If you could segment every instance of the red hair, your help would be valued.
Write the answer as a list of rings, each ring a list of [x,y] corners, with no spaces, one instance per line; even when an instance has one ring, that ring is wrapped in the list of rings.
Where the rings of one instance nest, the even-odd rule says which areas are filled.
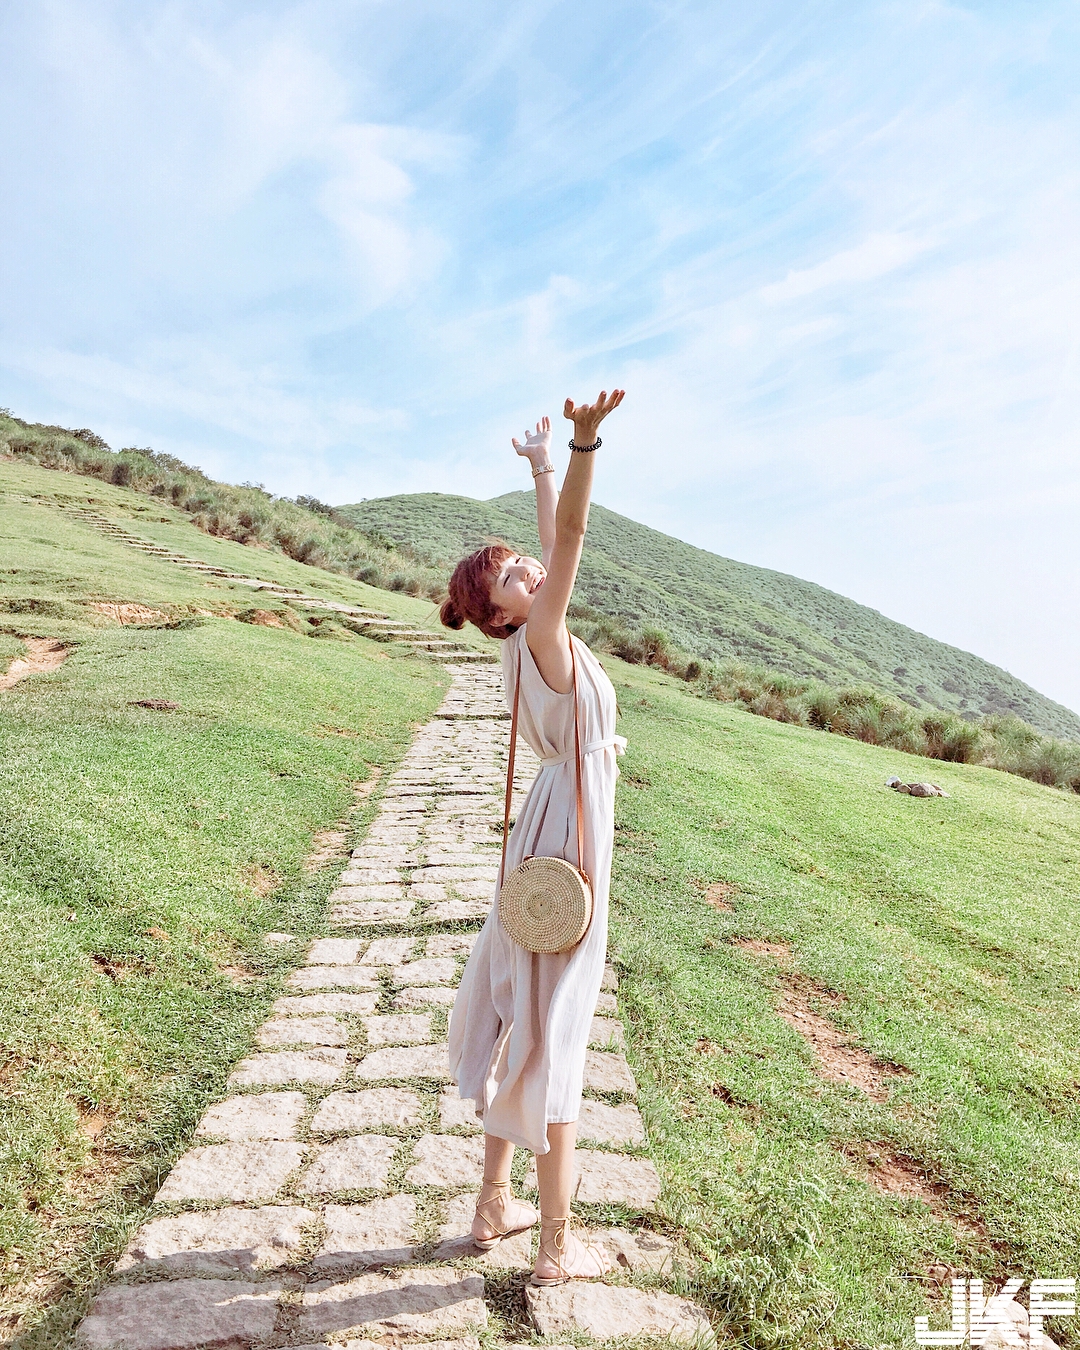
[[[470,621],[489,637],[505,639],[515,631],[517,626],[494,623],[495,609],[491,597],[492,587],[507,559],[515,557],[516,553],[503,542],[495,542],[484,547],[458,562],[448,583],[448,597],[442,604],[440,616],[443,625],[456,630],[462,628],[466,621]]]

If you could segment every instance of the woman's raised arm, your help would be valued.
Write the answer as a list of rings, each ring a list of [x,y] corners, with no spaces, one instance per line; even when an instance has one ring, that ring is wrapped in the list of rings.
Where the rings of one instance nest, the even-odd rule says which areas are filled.
[[[570,643],[565,621],[579,566],[587,524],[593,477],[594,452],[585,448],[593,445],[598,438],[598,429],[604,418],[622,402],[625,391],[615,390],[609,395],[602,391],[595,404],[576,405],[567,398],[563,415],[574,423],[573,449],[555,514],[555,536],[550,562],[545,558],[547,577],[529,612],[526,635],[530,651],[545,682],[556,692],[569,692],[572,686]]]
[[[548,569],[555,540],[555,523],[558,494],[550,458],[551,426],[549,417],[544,417],[537,424],[535,433],[526,432],[524,445],[511,439],[517,454],[527,458],[532,466],[535,490],[538,531],[541,548],[541,560]]]

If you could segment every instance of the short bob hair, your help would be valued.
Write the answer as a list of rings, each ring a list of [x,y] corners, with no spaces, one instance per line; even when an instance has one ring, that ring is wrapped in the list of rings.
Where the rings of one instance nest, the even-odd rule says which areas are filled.
[[[516,631],[517,625],[502,625],[494,623],[495,609],[491,599],[491,589],[506,560],[516,556],[515,551],[502,541],[495,541],[461,560],[454,569],[448,584],[448,597],[442,604],[440,616],[443,625],[452,629],[461,629],[466,621],[470,621],[486,635],[493,638],[504,639]]]

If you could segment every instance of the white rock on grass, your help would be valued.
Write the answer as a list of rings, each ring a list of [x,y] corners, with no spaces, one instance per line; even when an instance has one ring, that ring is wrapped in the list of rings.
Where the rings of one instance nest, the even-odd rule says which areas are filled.
[[[308,1287],[304,1295],[296,1334],[308,1337],[409,1333],[426,1337],[474,1331],[487,1325],[487,1309],[483,1300],[484,1280],[479,1273],[443,1268],[410,1268],[383,1274],[371,1272],[343,1282],[324,1282]]]
[[[415,939],[408,937],[377,938],[370,945],[363,958],[362,964],[395,966],[407,961],[411,954],[415,945]]]
[[[321,1046],[343,1046],[348,1043],[349,1035],[347,1028],[330,1015],[306,1018],[290,1017],[272,1017],[259,1028],[256,1039],[260,1047],[295,1044],[303,1044]]]
[[[365,1018],[363,1023],[369,1046],[376,1047],[384,1045],[429,1043],[432,1039],[431,1014],[398,1014],[376,1016]]]
[[[368,1081],[418,1078],[445,1081],[450,1077],[449,1070],[448,1049],[445,1043],[427,1046],[387,1048],[374,1051],[367,1055],[356,1068],[356,1077]]]
[[[475,1101],[461,1098],[456,1087],[449,1087],[442,1092],[439,1099],[439,1118],[440,1128],[445,1131],[460,1127],[466,1127],[475,1131],[482,1127],[475,1113]]]
[[[407,1127],[416,1123],[422,1115],[421,1101],[415,1092],[397,1088],[380,1088],[354,1092],[333,1092],[321,1102],[311,1123],[312,1132],[332,1133],[368,1130],[381,1126]]]
[[[408,1184],[418,1186],[432,1186],[455,1190],[478,1183],[483,1178],[484,1143],[483,1139],[444,1135],[425,1135],[415,1143],[414,1152],[417,1162],[406,1172],[405,1179]]]
[[[313,941],[308,949],[306,960],[309,965],[346,965],[355,963],[364,944],[360,939],[322,938]]]
[[[97,1296],[76,1335],[77,1350],[200,1350],[204,1347],[218,1347],[222,1350],[242,1350],[264,1344],[274,1331],[282,1288],[276,1286],[210,1279],[115,1286]]]
[[[220,1138],[236,1142],[258,1140],[290,1140],[295,1138],[297,1127],[306,1109],[307,1102],[303,1094],[295,1092],[272,1092],[266,1093],[236,1096],[211,1106],[205,1113],[196,1130],[196,1136]]]
[[[374,1012],[379,1000],[379,991],[358,993],[343,992],[314,994],[303,996],[285,996],[277,999],[272,1006],[274,1013],[284,1016],[297,1016],[331,1014],[366,1015]]]
[[[396,986],[417,985],[428,985],[452,982],[458,974],[458,962],[449,958],[441,959],[424,959],[395,967],[392,971],[392,981]]]
[[[321,1147],[298,1187],[299,1193],[307,1195],[326,1194],[348,1190],[385,1190],[388,1172],[400,1141],[382,1136],[365,1134],[352,1136]]]
[[[456,988],[434,987],[421,987],[406,987],[395,996],[393,1005],[396,1009],[407,1010],[431,1005],[450,1006],[454,1003],[457,992]]]
[[[321,1275],[353,1268],[406,1263],[412,1261],[416,1204],[414,1196],[402,1194],[356,1206],[327,1205],[323,1213],[326,1226],[325,1238],[313,1262],[313,1269]]]
[[[415,906],[412,900],[396,901],[373,901],[369,902],[335,903],[330,913],[330,923],[341,926],[368,926],[401,921],[408,918]],[[332,900],[342,899],[340,896],[333,896]]]
[[[289,1051],[260,1054],[242,1060],[228,1079],[229,1086],[271,1085],[295,1082],[328,1086],[336,1082],[346,1067],[346,1053],[344,1049],[326,1048],[315,1048],[304,1051]]]
[[[427,940],[425,951],[425,956],[429,958],[439,958],[452,957],[470,954],[478,936],[475,932],[464,934],[440,934],[431,936]]]
[[[591,1050],[586,1052],[584,1076],[584,1087],[592,1091],[608,1093],[621,1093],[633,1096],[636,1092],[636,1084],[625,1058],[619,1054]]]
[[[629,1104],[611,1106],[605,1103],[586,1098],[581,1101],[578,1128],[579,1138],[617,1145],[640,1144],[645,1143],[645,1134],[640,1114],[636,1106]]]
[[[155,1198],[155,1203],[169,1203],[187,1200],[265,1201],[271,1199],[301,1164],[304,1151],[298,1144],[284,1142],[263,1142],[259,1143],[234,1143],[193,1147],[177,1161]]]
[[[643,1337],[670,1339],[674,1343],[688,1344],[699,1342],[710,1335],[709,1323],[703,1311],[689,1301],[658,1290],[641,1290],[624,1286],[575,1281],[554,1288],[540,1289],[526,1285],[525,1292],[528,1308],[537,1329],[542,1335],[553,1336],[577,1331],[605,1341],[621,1337],[637,1339]]]
[[[268,1205],[256,1209],[226,1208],[155,1219],[141,1228],[117,1264],[117,1272],[133,1268],[166,1272],[172,1276],[205,1274],[220,1275],[279,1267],[292,1261],[305,1241],[305,1229],[318,1218],[312,1211],[298,1207]]]
[[[379,985],[378,971],[372,967],[356,966],[332,967],[313,966],[299,968],[291,973],[286,983],[288,987],[302,990],[344,988],[378,989]]]

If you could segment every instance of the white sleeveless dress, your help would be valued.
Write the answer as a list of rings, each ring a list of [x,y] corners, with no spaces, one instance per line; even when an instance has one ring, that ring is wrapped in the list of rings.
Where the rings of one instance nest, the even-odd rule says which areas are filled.
[[[614,833],[614,792],[624,739],[615,735],[615,689],[587,645],[571,637],[576,661],[584,818],[584,859],[579,864],[592,880],[594,907],[590,928],[578,947],[565,954],[533,954],[512,941],[498,918],[498,896],[466,966],[451,1015],[449,1031],[450,1067],[462,1098],[473,1100],[486,1132],[539,1154],[548,1152],[547,1124],[578,1119],[586,1048],[605,963],[609,885]],[[511,872],[528,855],[562,857],[577,864],[577,845],[573,694],[556,694],[544,681],[527,646],[524,626],[503,642],[502,665],[508,706],[512,703],[518,658],[521,670],[519,733],[542,761],[507,843],[506,870]]]

